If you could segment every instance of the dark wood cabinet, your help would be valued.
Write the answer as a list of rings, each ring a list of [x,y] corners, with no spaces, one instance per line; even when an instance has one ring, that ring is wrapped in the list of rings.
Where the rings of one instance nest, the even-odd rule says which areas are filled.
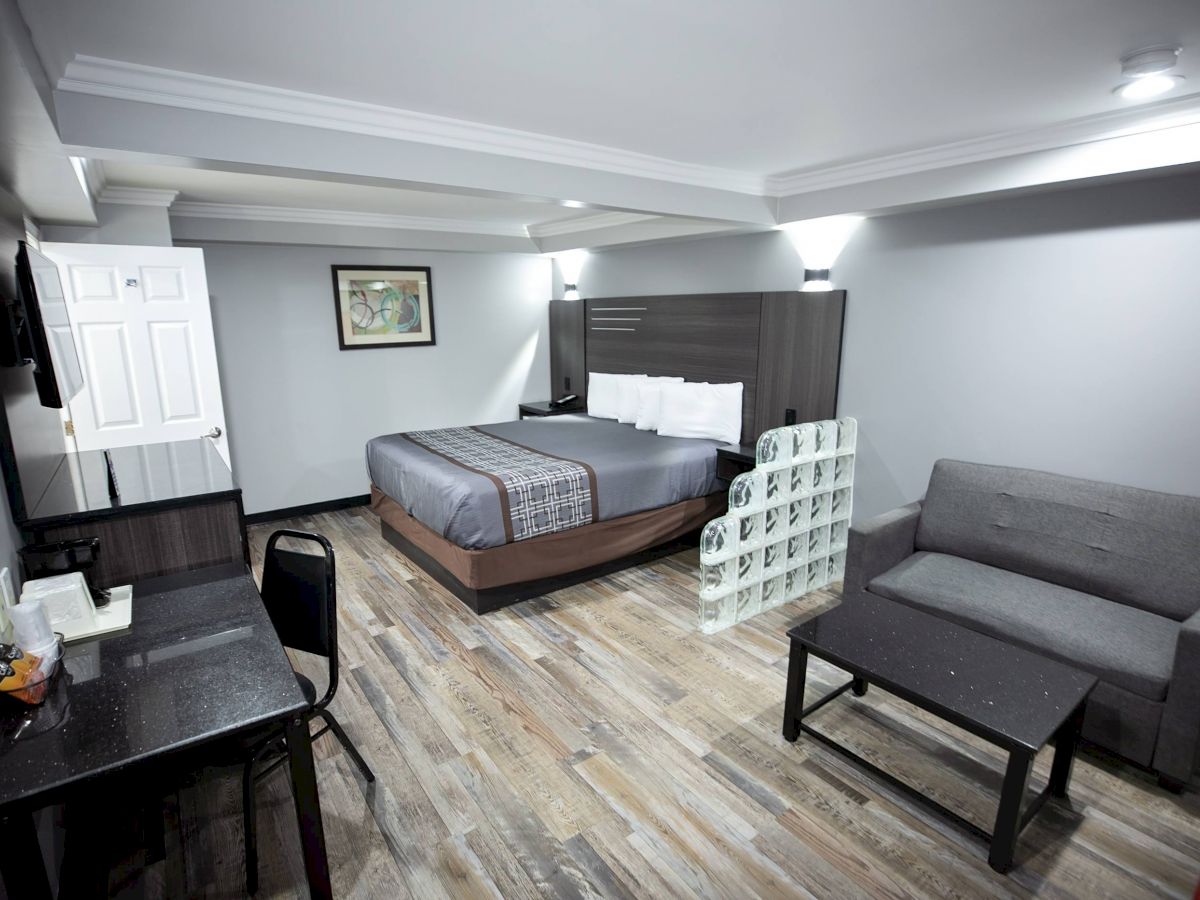
[[[550,399],[556,399],[566,394],[577,394],[583,402],[586,398],[585,329],[585,305],[583,301],[552,300],[549,305],[550,343]]]
[[[64,455],[47,489],[28,517],[18,523],[26,540],[38,543],[92,537],[100,537],[100,557],[89,573],[95,586],[108,587],[226,563],[249,562],[241,493],[225,463],[208,439],[114,448],[110,453],[120,495],[110,499],[106,463],[102,450]]]

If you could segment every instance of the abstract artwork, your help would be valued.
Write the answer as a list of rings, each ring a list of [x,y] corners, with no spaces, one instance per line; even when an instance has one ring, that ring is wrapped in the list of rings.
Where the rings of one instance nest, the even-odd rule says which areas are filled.
[[[431,271],[429,267],[340,266],[333,265],[332,272],[340,349],[344,350],[402,346],[427,346],[435,344]]]
[[[760,436],[756,448],[756,469],[737,475],[730,484],[728,513],[706,524],[701,536],[700,631],[710,634],[843,578],[851,513],[857,426],[852,417],[771,429]]]

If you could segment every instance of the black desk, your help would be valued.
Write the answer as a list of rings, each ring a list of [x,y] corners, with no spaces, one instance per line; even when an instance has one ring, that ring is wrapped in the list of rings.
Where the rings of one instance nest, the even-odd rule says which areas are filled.
[[[54,802],[95,779],[135,766],[151,766],[184,756],[211,741],[242,734],[269,723],[285,724],[296,812],[312,896],[330,897],[328,866],[308,728],[296,715],[307,705],[246,566],[233,564],[170,576],[135,585],[132,627],[126,631],[69,647],[54,691],[21,736],[0,738],[0,812],[9,822],[0,845],[0,866],[11,897],[49,895],[32,824],[32,811]],[[15,883],[33,884],[34,893],[16,892]]]

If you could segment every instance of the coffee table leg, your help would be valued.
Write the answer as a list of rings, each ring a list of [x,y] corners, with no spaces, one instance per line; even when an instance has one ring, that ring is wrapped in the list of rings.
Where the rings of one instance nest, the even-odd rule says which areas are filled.
[[[995,870],[1004,874],[1012,868],[1015,849],[1021,825],[1021,810],[1034,755],[1027,751],[1011,751],[1003,784],[991,842],[989,865]]]
[[[852,680],[852,692],[854,696],[861,697],[867,693],[868,687],[868,683],[866,679],[860,676],[855,676]]]
[[[1085,706],[1082,702],[1055,734],[1055,748],[1049,780],[1049,788],[1052,797],[1066,798],[1075,754],[1082,726]]]
[[[804,646],[794,641],[792,641],[790,652],[782,734],[787,741],[793,742],[799,738],[804,698],[808,652]]]

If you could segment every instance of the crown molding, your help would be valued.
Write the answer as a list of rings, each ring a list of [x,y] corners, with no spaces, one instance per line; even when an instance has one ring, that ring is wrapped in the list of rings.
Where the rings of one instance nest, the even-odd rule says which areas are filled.
[[[603,228],[616,227],[658,219],[658,215],[621,212],[608,212],[589,216],[527,226],[529,237],[537,238],[550,237],[589,231]]]
[[[88,192],[93,201],[98,200],[106,185],[106,175],[102,161],[98,159],[82,157],[78,157],[79,161],[79,169],[82,174]]]
[[[523,238],[529,236],[524,225],[501,223],[336,210],[246,205],[206,202],[181,201],[174,204],[169,212],[172,217],[203,218],[249,221],[263,221],[350,227],[357,227],[495,235]]]
[[[1006,132],[838,165],[797,170],[769,176],[764,180],[768,196],[779,197],[841,187],[957,166],[1161,130],[1200,122],[1200,92],[1132,109],[1122,109],[1075,119],[1040,128]]]
[[[179,193],[175,190],[171,190],[105,185],[100,191],[97,197],[98,202],[117,204],[147,206],[165,208],[171,207]]]
[[[67,66],[56,90],[363,134],[487,153],[754,195],[762,194],[764,183],[762,176],[740,171],[692,164],[605,146],[379,105],[78,54]]]

